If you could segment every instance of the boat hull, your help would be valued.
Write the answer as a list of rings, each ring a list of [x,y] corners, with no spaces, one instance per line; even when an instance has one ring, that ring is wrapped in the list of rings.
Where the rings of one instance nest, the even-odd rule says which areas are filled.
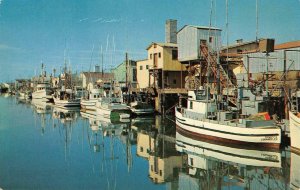
[[[44,99],[42,100],[47,101],[47,96],[51,95],[50,94],[50,90],[49,92],[45,90],[41,90],[39,91],[34,91],[32,94],[32,99]]]
[[[96,111],[96,104],[98,100],[97,99],[89,100],[81,99],[80,104],[80,105],[82,109]]]
[[[299,118],[294,114],[291,112],[289,112],[289,121],[290,131],[291,147],[291,151],[298,153],[300,153],[300,137],[299,139],[300,133],[300,118]]]
[[[54,98],[53,97],[55,105],[59,107],[80,107],[80,99],[70,100],[62,100]]]
[[[276,127],[272,128],[250,128],[234,126],[230,126],[228,125],[209,122],[208,120],[202,120],[204,121],[183,117],[183,114],[176,109],[176,129],[182,133],[195,136],[202,139],[235,145],[252,146],[259,146],[267,148],[278,149],[280,148],[281,138],[281,129]]]

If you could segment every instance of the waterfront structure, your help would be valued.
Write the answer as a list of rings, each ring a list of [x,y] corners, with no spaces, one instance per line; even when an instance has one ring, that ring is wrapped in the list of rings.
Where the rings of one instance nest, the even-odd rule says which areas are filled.
[[[146,59],[142,60],[138,60],[136,63],[137,73],[137,88],[141,89],[145,89],[150,87],[150,77],[149,70],[150,66],[152,66],[151,62]]]
[[[128,60],[127,62],[126,60],[113,69],[112,70],[113,75],[114,77],[114,81],[118,82],[120,84],[130,85],[130,88],[137,88],[137,76],[136,61],[132,60]]]
[[[114,77],[113,73],[109,73],[95,72],[83,72],[80,74],[80,78],[82,82],[82,87],[86,90],[89,84],[93,85],[98,82],[110,82]]]
[[[196,62],[199,63],[204,55],[201,51],[201,44],[205,44],[210,47],[209,48],[210,52],[215,52],[220,50],[221,42],[221,29],[214,27],[199,26],[191,25],[186,25],[180,29],[177,34],[178,52],[178,60],[182,63],[183,63],[187,64]]]
[[[137,80],[140,88],[148,88],[150,87],[158,89],[169,88],[183,88],[184,84],[184,78],[186,75],[186,71],[185,67],[180,64],[177,59],[177,55],[178,51],[177,44],[171,43],[163,43],[153,42],[147,47],[148,55],[148,59],[139,61],[137,61]]]

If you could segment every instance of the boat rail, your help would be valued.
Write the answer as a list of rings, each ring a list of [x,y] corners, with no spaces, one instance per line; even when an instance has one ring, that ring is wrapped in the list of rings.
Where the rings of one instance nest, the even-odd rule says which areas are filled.
[[[199,113],[187,110],[186,108],[180,107],[176,107],[177,111],[181,113],[183,117],[191,119],[200,121],[205,122],[216,124],[225,125],[235,127],[254,128],[270,128],[275,127],[270,125],[270,121],[255,121],[242,119],[224,120],[226,121],[216,120],[206,118],[206,115],[204,114]],[[255,126],[255,122],[258,125],[256,126]],[[254,123],[254,124],[250,124],[250,123]],[[265,124],[265,125],[262,124],[266,123]]]

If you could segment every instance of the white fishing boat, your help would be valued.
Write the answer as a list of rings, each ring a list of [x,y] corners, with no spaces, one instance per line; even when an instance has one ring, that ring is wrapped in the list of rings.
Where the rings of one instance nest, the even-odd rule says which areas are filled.
[[[129,108],[126,104],[122,103],[121,98],[120,98],[111,97],[113,98],[103,97],[99,99],[99,100],[96,104],[97,114],[106,118],[110,118],[111,120],[115,120],[126,119],[130,118],[131,114],[131,110]]]
[[[96,89],[98,88],[89,90],[88,95],[89,96],[81,98],[80,103],[82,109],[89,110],[96,110],[96,104],[98,101],[101,95],[101,89]]]
[[[269,148],[279,148],[281,141],[281,129],[274,124],[274,121],[270,120],[239,119],[232,119],[234,114],[233,112],[227,111],[222,111],[218,110],[216,100],[210,98],[210,94],[206,94],[206,90],[200,88],[199,90],[188,91],[187,108],[180,106],[176,107],[176,126],[178,132],[183,132],[206,139],[214,140],[220,142],[236,145],[259,146]]]
[[[289,115],[289,120],[290,134],[291,146],[291,150],[295,152],[300,153],[300,137],[299,139],[300,133],[300,118],[292,112],[290,110]]]
[[[67,89],[65,90],[58,91],[53,95],[53,99],[56,106],[61,107],[80,107],[80,98],[77,98],[73,90],[71,89]]]
[[[133,114],[138,115],[138,116],[141,115],[147,115],[154,114],[155,111],[153,106],[150,104],[146,102],[139,101],[135,101],[130,103],[130,108]]]
[[[45,101],[47,101],[47,97],[50,96],[51,96],[52,92],[51,87],[50,89],[50,84],[46,82],[41,82],[39,83],[38,83],[34,89],[34,91],[32,93],[32,99],[41,99]]]

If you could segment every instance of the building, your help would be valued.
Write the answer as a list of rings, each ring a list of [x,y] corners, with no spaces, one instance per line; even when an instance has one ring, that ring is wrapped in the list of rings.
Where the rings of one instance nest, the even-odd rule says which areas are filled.
[[[82,87],[86,89],[89,83],[95,84],[95,83],[100,81],[100,80],[104,82],[107,81],[109,82],[114,79],[114,77],[113,73],[109,73],[95,72],[83,72],[80,74],[80,78],[82,82]]]
[[[299,78],[300,74],[300,41],[295,41],[276,45],[273,47],[274,51],[269,53],[257,52],[249,53],[243,55],[243,61],[244,70],[240,71],[250,77],[250,86],[256,83],[260,83],[264,89],[268,86],[269,90],[274,89],[279,89],[285,87],[291,89],[296,89],[300,87],[300,82]],[[248,83],[248,78],[243,77]],[[266,80],[268,79],[268,84],[267,84]]]
[[[136,65],[137,65],[136,61],[130,60],[128,60],[128,66],[126,62],[127,61],[125,61],[112,70],[112,74],[113,73],[115,78],[114,79],[121,84],[123,83],[124,84],[131,85],[132,88],[137,88],[137,70]]]
[[[184,27],[179,30],[177,34],[178,52],[178,59],[181,63],[185,63],[187,64],[191,62],[195,62],[195,61],[199,62],[202,58],[203,57],[201,49],[201,44],[207,45],[208,46],[210,51],[212,52],[219,51],[221,46],[221,29],[213,27],[198,26],[190,25],[185,25]]]
[[[145,89],[149,87],[150,87],[150,80],[149,69],[151,65],[151,63],[147,60],[149,59],[143,59],[145,60],[140,60],[136,62],[137,74],[137,88],[141,89]]]
[[[184,78],[187,74],[185,66],[184,68],[177,59],[177,53],[178,51],[177,44],[169,43],[158,43],[152,42],[147,48],[148,55],[148,59],[137,61],[137,79],[139,88],[148,88],[150,87],[158,89],[167,88],[184,88]]]

